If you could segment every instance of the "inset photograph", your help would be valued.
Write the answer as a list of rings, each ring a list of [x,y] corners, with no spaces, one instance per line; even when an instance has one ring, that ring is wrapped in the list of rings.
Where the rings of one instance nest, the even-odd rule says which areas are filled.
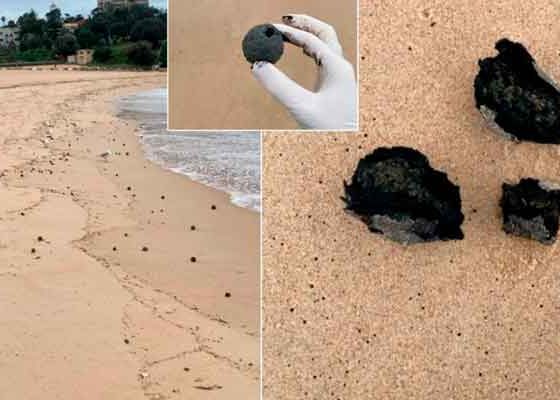
[[[301,130],[328,131],[357,131],[358,125],[357,54],[357,1],[292,0],[279,2],[271,0],[260,1],[216,0],[202,2],[169,0],[169,128],[173,130]]]

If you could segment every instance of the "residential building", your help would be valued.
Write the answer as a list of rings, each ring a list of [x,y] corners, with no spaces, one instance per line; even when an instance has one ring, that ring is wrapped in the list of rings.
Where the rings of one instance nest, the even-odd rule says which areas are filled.
[[[149,0],[98,0],[98,8],[105,9],[110,7],[119,8],[130,7],[136,5],[142,5],[149,6]]]
[[[85,65],[90,64],[93,60],[93,56],[94,50],[90,49],[79,49],[76,54],[68,56],[67,61],[72,64]]]
[[[5,48],[15,46],[19,46],[19,27],[0,27],[0,47]]]
[[[63,28],[71,32],[73,32],[85,24],[88,21],[85,19],[76,21],[68,22],[64,22],[63,24]]]

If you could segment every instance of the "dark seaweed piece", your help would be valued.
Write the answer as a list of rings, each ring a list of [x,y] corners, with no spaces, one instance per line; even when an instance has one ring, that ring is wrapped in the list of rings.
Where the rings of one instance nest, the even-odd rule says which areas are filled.
[[[539,68],[530,54],[522,44],[513,42],[507,39],[501,39],[495,46],[499,53],[497,56],[484,59],[479,61],[480,71],[475,80],[475,95],[477,107],[486,118],[502,132],[518,140],[542,143],[560,144],[560,91],[557,85]]]
[[[244,55],[248,62],[253,63],[259,61],[266,61],[274,64],[282,57],[284,50],[284,38],[281,32],[272,24],[264,24],[253,27],[246,35],[243,40],[242,46]]]
[[[524,237],[539,241],[544,244],[551,244],[555,242],[559,226],[560,204],[560,190],[538,180],[531,178],[523,178],[517,185],[512,185],[505,183],[502,186],[502,198],[500,203],[503,214],[503,228],[506,233]]]
[[[359,216],[372,232],[380,233],[395,241],[405,244],[420,243],[441,240],[461,240],[464,236],[461,227],[464,217],[461,211],[461,203],[459,187],[450,182],[445,173],[436,170],[431,167],[427,158],[422,153],[410,148],[402,147],[384,148],[377,149],[359,161],[350,184],[344,183],[346,209]]]

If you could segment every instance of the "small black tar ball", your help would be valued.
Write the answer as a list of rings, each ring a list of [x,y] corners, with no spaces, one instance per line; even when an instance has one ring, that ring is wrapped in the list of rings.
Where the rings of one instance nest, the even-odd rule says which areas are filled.
[[[461,203],[459,187],[450,182],[445,173],[436,170],[431,167],[427,158],[422,153],[410,148],[402,147],[382,148],[377,149],[359,161],[350,184],[344,183],[346,209],[366,223],[371,232],[382,234],[394,241],[405,244],[410,244],[442,240],[461,240],[464,236],[461,227],[464,217],[461,211]]]
[[[258,61],[266,61],[274,64],[279,61],[283,54],[284,50],[284,41],[282,33],[272,24],[262,24],[254,27],[246,34],[243,40],[242,45],[244,55],[248,62],[252,64]]]
[[[554,187],[536,179],[530,178],[524,178],[517,184],[513,185],[505,183],[502,186],[502,194],[501,205],[503,216],[503,228],[506,233],[536,240],[544,244],[553,244],[556,239],[559,226],[560,206],[560,187]]]
[[[507,39],[502,39],[495,44],[499,54],[479,61],[480,70],[474,82],[476,106],[495,129],[509,137],[517,140],[556,144],[560,144],[560,87],[540,69],[531,55],[522,44],[513,42]]]

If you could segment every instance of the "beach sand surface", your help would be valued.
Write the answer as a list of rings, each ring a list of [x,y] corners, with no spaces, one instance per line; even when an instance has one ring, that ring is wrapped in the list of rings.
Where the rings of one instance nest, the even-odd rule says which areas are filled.
[[[366,1],[361,2],[360,38],[361,48],[361,134],[301,135],[266,134],[264,144],[264,345],[264,383],[266,399],[322,398],[345,399],[515,399],[555,400],[560,392],[560,340],[560,245],[545,246],[533,241],[506,235],[502,230],[499,203],[502,183],[530,176],[560,182],[560,150],[559,146],[510,142],[488,128],[475,106],[473,88],[478,59],[496,54],[493,44],[504,36],[525,43],[542,68],[560,81],[559,37],[560,4],[554,1]],[[434,168],[447,172],[454,183],[460,185],[463,204],[465,240],[404,247],[369,232],[365,224],[344,212],[343,181],[351,178],[359,159],[379,146],[411,146],[427,154]]]
[[[327,22],[336,28],[344,51],[345,57],[355,65],[357,44],[357,9],[355,0],[267,0],[263,1],[245,0],[217,0],[199,1],[169,0],[170,33],[169,46],[169,80],[170,88],[169,121],[171,129],[295,129],[299,128],[284,108],[261,87],[251,74],[250,65],[243,56],[241,45],[244,36],[253,26],[267,22],[280,23],[282,16],[292,13],[311,15]],[[316,81],[316,67],[313,61],[302,53],[301,49],[287,44],[285,53],[277,66],[289,76],[310,90],[314,88]]]
[[[259,214],[232,205],[227,195],[160,168],[144,158],[138,136],[141,132],[134,122],[116,118],[115,97],[166,85],[166,74],[154,72],[37,71],[7,70],[0,71],[1,121],[0,148],[0,307],[2,318],[0,337],[0,391],[5,398],[24,399],[206,399],[259,398]],[[107,151],[112,154],[105,159],[99,155]]]

